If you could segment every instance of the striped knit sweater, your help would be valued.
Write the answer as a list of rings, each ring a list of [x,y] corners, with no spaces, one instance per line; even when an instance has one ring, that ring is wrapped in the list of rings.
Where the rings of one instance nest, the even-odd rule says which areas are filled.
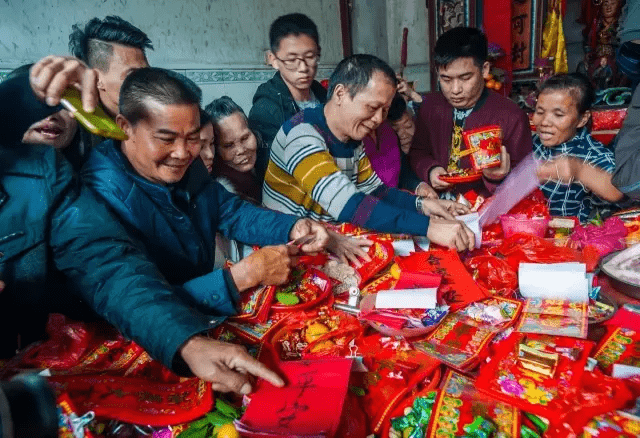
[[[349,222],[375,231],[426,235],[429,218],[418,213],[415,206],[416,197],[408,193],[385,186],[373,170],[360,141],[341,142],[329,130],[323,113],[324,107],[301,111],[283,125],[273,141],[263,189],[263,202],[265,206],[275,210],[323,221]]]

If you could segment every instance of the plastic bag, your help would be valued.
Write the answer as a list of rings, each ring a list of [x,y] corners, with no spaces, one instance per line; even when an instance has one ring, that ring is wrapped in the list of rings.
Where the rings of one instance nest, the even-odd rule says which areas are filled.
[[[517,272],[520,262],[535,263],[557,263],[578,261],[586,264],[587,271],[593,271],[598,265],[599,257],[594,248],[587,247],[583,253],[568,247],[556,247],[553,242],[535,236],[523,234],[516,234],[504,240],[502,244],[492,249],[491,252],[496,255],[501,255],[513,269]]]
[[[628,234],[628,230],[621,219],[617,217],[610,217],[600,226],[590,224],[585,226],[577,225],[570,237],[571,245],[578,249],[582,249],[588,246],[594,247],[602,258],[612,252],[626,248],[625,239]]]
[[[465,261],[465,265],[480,287],[492,295],[498,295],[506,297],[511,297],[518,286],[518,279],[517,272],[504,260],[491,255],[481,255],[469,259]]]
[[[562,397],[558,397],[558,403],[553,416],[548,417],[551,423],[549,430],[545,434],[545,438],[561,438],[578,435],[589,420],[596,416],[624,407],[629,401],[633,400],[632,394],[623,380],[607,377],[597,370],[592,372],[585,372],[582,377],[581,386],[562,388]]]

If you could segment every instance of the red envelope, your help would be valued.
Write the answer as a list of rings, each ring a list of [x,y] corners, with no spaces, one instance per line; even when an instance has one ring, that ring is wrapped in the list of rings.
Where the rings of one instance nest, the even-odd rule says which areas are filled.
[[[247,409],[241,420],[236,423],[238,430],[242,431],[243,436],[276,436],[333,437],[338,430],[347,393],[352,360],[343,358],[320,359],[282,362],[277,373],[284,378],[287,384],[284,388],[277,388],[265,381],[259,381],[256,392],[250,396],[251,400]]]
[[[489,297],[488,293],[482,290],[465,268],[455,250],[431,250],[427,252],[414,253],[406,257],[396,257],[396,261],[400,267],[401,272],[416,272],[424,274],[433,274],[442,276],[442,280],[438,290],[438,302],[445,302],[451,306],[451,310],[454,311],[464,307],[468,304]]]
[[[442,279],[441,275],[430,273],[423,273],[405,272],[401,272],[400,277],[394,288],[398,290],[422,288],[439,288]]]

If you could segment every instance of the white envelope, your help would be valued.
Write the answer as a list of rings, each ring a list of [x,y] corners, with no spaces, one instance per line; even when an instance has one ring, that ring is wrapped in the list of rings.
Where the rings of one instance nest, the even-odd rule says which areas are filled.
[[[480,247],[482,243],[482,236],[481,229],[479,221],[479,214],[476,212],[464,215],[456,216],[456,219],[461,221],[465,223],[474,234],[475,236],[475,243],[476,249]]]
[[[403,239],[401,240],[394,240],[392,243],[394,250],[395,255],[402,256],[407,256],[414,252],[415,252],[415,245],[413,239]]]
[[[420,288],[416,289],[390,290],[383,291],[379,291],[376,296],[375,307],[379,309],[398,309],[402,308],[415,309],[432,309],[436,307],[437,297],[437,288]]]
[[[520,263],[519,268],[519,282],[520,294],[526,298],[557,299],[561,299],[576,302],[588,302],[589,281],[586,274],[586,268],[585,264],[574,262],[567,263],[547,264]]]

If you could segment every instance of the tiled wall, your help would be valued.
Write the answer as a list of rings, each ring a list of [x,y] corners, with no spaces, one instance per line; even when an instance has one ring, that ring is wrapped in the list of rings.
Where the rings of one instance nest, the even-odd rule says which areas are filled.
[[[222,96],[227,95],[233,99],[248,113],[252,104],[252,98],[259,85],[272,77],[276,70],[264,68],[256,68],[254,69],[194,69],[188,70],[176,69],[175,71],[183,74],[200,86],[203,92],[203,104],[206,105],[214,99]],[[318,81],[329,77],[333,69],[331,66],[322,66],[318,70],[317,77]],[[0,82],[12,70],[0,70]]]

